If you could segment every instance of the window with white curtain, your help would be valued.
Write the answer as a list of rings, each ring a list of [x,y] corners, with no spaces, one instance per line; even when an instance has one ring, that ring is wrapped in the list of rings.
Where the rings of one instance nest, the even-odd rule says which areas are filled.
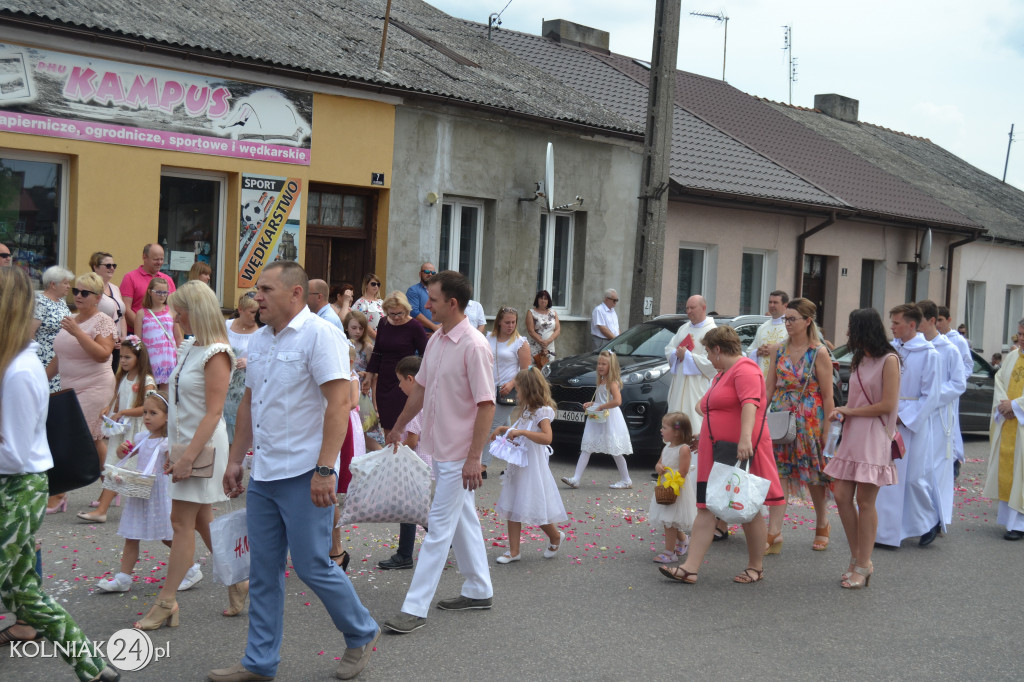
[[[440,270],[455,270],[467,276],[472,284],[474,292],[479,291],[480,265],[484,208],[482,203],[462,200],[453,200],[442,203],[442,213],[438,265]]]

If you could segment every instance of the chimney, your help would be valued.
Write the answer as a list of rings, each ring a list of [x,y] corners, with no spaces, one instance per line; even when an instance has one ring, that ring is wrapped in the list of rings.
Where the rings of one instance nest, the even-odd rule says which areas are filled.
[[[557,42],[574,45],[609,54],[609,33],[579,24],[559,19],[543,21],[542,28],[542,36]]]
[[[852,123],[857,123],[858,119],[859,101],[851,98],[836,94],[820,94],[815,96],[814,101],[814,107],[830,117],[840,120]]]

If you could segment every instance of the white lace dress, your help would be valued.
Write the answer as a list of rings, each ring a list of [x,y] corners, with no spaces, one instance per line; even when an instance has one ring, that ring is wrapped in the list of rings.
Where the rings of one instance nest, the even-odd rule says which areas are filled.
[[[228,353],[232,368],[236,359],[230,346],[221,342],[207,346],[196,346],[194,337],[185,341],[178,350],[177,356],[179,360],[169,379],[170,405],[168,428],[170,445],[189,443],[199,423],[206,414],[205,379],[204,368],[208,360],[218,353]],[[201,478],[191,477],[183,481],[171,483],[171,499],[207,504],[227,500],[223,492],[222,479],[226,469],[229,446],[225,422],[221,417],[210,442],[216,448],[212,478]]]
[[[610,408],[607,420],[602,423],[592,419],[587,419],[581,443],[581,450],[585,452],[615,455],[630,455],[633,451],[629,431],[620,407]],[[602,385],[597,388],[594,404],[599,405],[609,402],[611,397],[606,385]]]
[[[653,494],[651,498],[648,520],[652,527],[659,531],[664,527],[672,527],[686,532],[690,531],[697,514],[696,501],[697,461],[696,453],[691,453],[690,464],[688,471],[679,471],[680,450],[684,445],[675,446],[666,444],[661,455],[661,462],[663,466],[669,467],[683,475],[686,480],[674,503],[670,505],[662,505],[657,503]]]
[[[549,467],[550,448],[536,443],[524,437],[517,437],[516,442],[527,451],[527,466],[523,467],[512,464],[507,465],[502,481],[502,490],[495,506],[500,518],[529,525],[542,525],[566,520],[567,516],[558,487]],[[554,409],[545,406],[532,413],[525,411],[521,418],[512,426],[516,429],[538,431],[541,420],[553,420],[555,416]]]
[[[138,447],[136,469],[141,472],[157,457],[153,470],[157,476],[148,499],[130,497],[126,499],[117,534],[126,539],[149,541],[172,540],[173,530],[170,519],[171,503],[169,492],[171,477],[163,473],[163,465],[168,441],[167,437],[150,437],[148,432],[142,431],[136,434]]]

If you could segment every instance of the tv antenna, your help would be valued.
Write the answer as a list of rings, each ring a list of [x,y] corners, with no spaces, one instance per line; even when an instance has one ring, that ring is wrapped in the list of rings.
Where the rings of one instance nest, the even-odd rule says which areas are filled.
[[[793,57],[792,48],[793,43],[792,32],[792,26],[783,26],[784,30],[784,45],[782,49],[787,53],[788,66],[789,98],[789,104],[792,105],[792,95],[793,83],[797,81],[797,58]]]
[[[1014,124],[1011,124],[1011,128],[1009,134],[1009,140],[1006,155],[1006,159],[1004,165],[1004,171],[1002,181],[1005,184],[1011,148],[1014,140]]]
[[[693,11],[689,15],[708,18],[723,23],[724,27],[723,50],[723,57],[722,80],[725,81],[726,65],[727,39],[727,31],[729,18],[722,10],[718,13],[702,12]]]

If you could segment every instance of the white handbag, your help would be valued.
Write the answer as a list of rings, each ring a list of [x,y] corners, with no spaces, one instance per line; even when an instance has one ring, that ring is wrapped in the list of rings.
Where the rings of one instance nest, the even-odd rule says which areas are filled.
[[[706,506],[715,516],[728,523],[746,523],[755,518],[764,502],[770,486],[770,480],[749,473],[750,459],[745,462],[746,469],[721,463],[715,462],[708,479],[706,491]]]
[[[796,439],[796,433],[797,421],[793,412],[786,410],[780,411],[769,411],[766,416],[768,430],[773,444],[777,445],[781,445],[793,443]]]
[[[431,488],[430,468],[415,452],[403,444],[395,453],[390,446],[353,460],[350,465],[352,479],[349,485],[338,526],[350,525],[354,523],[413,523],[426,526],[431,502]]]

